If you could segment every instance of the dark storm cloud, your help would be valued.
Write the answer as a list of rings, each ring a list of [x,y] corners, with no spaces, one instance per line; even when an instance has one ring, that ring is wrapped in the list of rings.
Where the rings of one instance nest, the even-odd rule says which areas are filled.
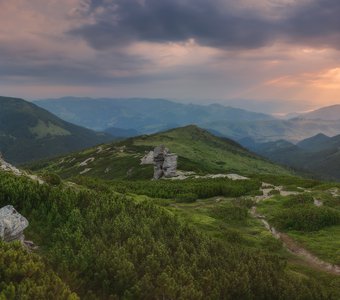
[[[235,5],[235,1],[209,0],[115,0],[111,1],[99,0],[92,0],[89,12],[95,18],[95,24],[86,25],[72,31],[73,34],[82,36],[93,48],[102,49],[113,47],[121,47],[131,42],[138,41],[161,42],[179,42],[194,39],[200,44],[220,48],[239,48],[244,49],[259,48],[277,40],[283,40],[293,43],[304,43],[308,45],[319,46],[325,45],[340,48],[340,0],[322,0],[300,1],[293,4],[278,6],[276,11],[271,12],[279,17],[274,18],[249,10],[235,9],[231,4]]]
[[[326,46],[330,46],[339,49],[340,47],[340,0],[318,0],[308,2],[304,5],[298,6],[291,10],[285,22],[282,24],[281,29],[285,34],[289,38],[293,41],[313,46],[317,46],[321,47]]]
[[[218,47],[230,46],[229,47],[255,48],[265,45],[273,35],[273,26],[269,26],[268,22],[255,17],[250,14],[241,16],[236,14],[223,3],[215,0],[192,0],[188,1],[178,0],[117,0],[105,5],[107,1],[92,1],[91,8],[92,12],[103,8],[102,12],[96,14],[96,23],[76,29],[71,33],[81,35],[95,48],[104,48],[114,46],[120,46],[133,41],[166,42],[170,41],[177,42],[193,39],[202,44]]]

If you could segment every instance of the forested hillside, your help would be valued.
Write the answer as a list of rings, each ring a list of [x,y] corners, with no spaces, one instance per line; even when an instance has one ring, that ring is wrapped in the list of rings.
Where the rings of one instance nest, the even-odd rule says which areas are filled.
[[[26,162],[59,155],[89,147],[113,139],[110,135],[99,133],[65,122],[47,111],[31,103],[21,99],[5,97],[0,97],[0,150],[6,158],[7,161],[18,164]]]
[[[311,177],[327,180],[340,180],[340,171],[339,167],[340,159],[340,135],[331,137],[321,134],[317,134],[317,135],[301,141],[297,145],[284,140],[280,140],[273,142],[259,143],[249,140],[243,140],[242,142],[244,146],[276,163],[287,166],[294,169]]]
[[[23,267],[18,268],[21,275],[13,276],[14,264],[0,264],[0,286],[5,287],[3,294],[5,298],[20,298],[28,284],[32,289],[32,298],[43,299],[51,297],[55,299],[72,299],[67,286],[82,299],[329,299],[331,290],[312,279],[287,270],[285,261],[266,251],[254,251],[238,243],[224,242],[201,233],[170,211],[156,205],[150,200],[133,198],[116,192],[108,186],[104,189],[98,186],[90,191],[84,187],[64,184],[58,186],[40,185],[22,177],[18,177],[0,172],[0,206],[11,204],[30,220],[30,226],[26,233],[39,247],[36,253],[26,253],[16,244],[0,244],[0,251],[12,253],[9,262],[18,259],[24,264],[36,260],[37,267],[30,263],[31,276],[26,275],[19,270]],[[44,267],[45,263],[49,267],[42,275]],[[257,189],[256,183],[250,190]],[[250,191],[244,190],[242,194]],[[56,276],[60,277],[63,283]]]

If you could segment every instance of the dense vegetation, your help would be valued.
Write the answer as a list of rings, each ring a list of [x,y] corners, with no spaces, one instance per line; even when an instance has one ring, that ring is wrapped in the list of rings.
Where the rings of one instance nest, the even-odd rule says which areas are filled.
[[[96,189],[100,188],[105,189],[109,185],[111,189],[123,194],[130,193],[140,195],[146,195],[153,198],[174,199],[179,201],[191,198],[192,200],[210,198],[216,196],[237,197],[249,194],[258,194],[259,188],[262,184],[257,180],[235,181],[228,179],[189,179],[181,181],[177,180],[170,180],[152,181],[148,180],[140,181],[110,181],[106,182],[99,180],[78,176],[72,180],[82,185],[85,185],[92,189]]]
[[[40,246],[39,254],[78,295],[86,299],[277,299],[326,299],[329,295],[318,283],[286,271],[286,263],[277,256],[251,250],[213,239],[199,233],[168,211],[155,205],[149,201],[136,201],[123,195],[104,190],[90,191],[79,186],[75,187],[39,185],[28,180],[0,173],[0,205],[12,204],[31,221],[27,235]],[[15,285],[17,278],[9,279],[6,283],[1,276],[1,284]],[[29,259],[35,259],[37,255],[25,253]],[[5,245],[1,244],[1,251],[6,251]],[[53,297],[63,299],[58,293]],[[37,286],[39,280],[32,278]],[[21,250],[15,248],[16,253]]]
[[[58,276],[50,269],[46,265],[38,255],[30,253],[23,248],[21,244],[17,242],[8,244],[0,241],[0,300],[13,299],[63,299],[74,300],[79,298],[75,294],[71,292]]]
[[[302,194],[300,195],[292,196],[281,200],[281,204],[282,208],[274,214],[273,221],[280,229],[288,230],[309,231],[316,231],[329,226],[340,225],[340,211],[326,206],[316,207],[313,202],[313,198],[311,194]]]
[[[340,225],[340,213],[333,209],[325,207],[320,207],[320,208],[313,206],[305,205],[286,209],[279,214],[274,220],[278,227],[284,229],[289,230],[312,231],[316,231],[321,229],[325,227],[336,225]]]

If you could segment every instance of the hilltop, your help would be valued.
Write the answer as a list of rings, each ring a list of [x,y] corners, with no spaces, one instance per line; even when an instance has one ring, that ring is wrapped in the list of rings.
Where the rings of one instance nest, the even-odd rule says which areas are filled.
[[[60,119],[49,112],[33,104],[22,99],[5,97],[0,97],[0,150],[9,162],[18,164],[39,159],[50,157],[78,150],[111,140],[113,138],[107,134],[99,133],[71,124]]]
[[[107,179],[147,179],[152,178],[153,166],[140,166],[140,160],[145,154],[156,146],[163,144],[173,152],[179,156],[178,169],[184,171],[192,171],[199,174],[234,173],[239,173],[243,175],[261,173],[290,174],[287,170],[271,163],[251,153],[232,140],[215,136],[207,131],[198,127],[193,125],[179,128],[151,135],[145,135],[118,142],[103,145],[72,154],[49,161],[40,162],[29,167],[36,171],[42,169],[55,172],[65,178],[77,175],[84,175]]]

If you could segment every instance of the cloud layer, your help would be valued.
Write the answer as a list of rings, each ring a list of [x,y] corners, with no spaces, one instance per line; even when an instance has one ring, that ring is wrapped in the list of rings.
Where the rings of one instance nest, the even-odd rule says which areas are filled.
[[[260,48],[272,43],[283,40],[289,43],[297,43],[320,47],[328,46],[338,48],[340,47],[340,2],[336,0],[317,0],[288,2],[284,1],[262,1],[262,11],[257,10],[245,1],[225,0],[119,0],[112,1],[97,0],[91,0],[84,16],[91,16],[93,22],[75,29],[73,33],[81,36],[92,46],[97,49],[115,47],[139,41],[144,41],[160,43],[169,42],[183,42],[193,38],[199,45],[228,49],[247,49]]]
[[[16,0],[8,1],[0,0],[0,93],[31,98],[65,95],[70,92],[75,95],[108,96],[132,96],[177,98],[201,101],[212,101],[237,98],[269,100],[287,100],[287,110],[303,106],[308,107],[324,105],[339,101],[340,91],[337,84],[339,80],[340,20],[340,2],[336,0],[184,0]]]

